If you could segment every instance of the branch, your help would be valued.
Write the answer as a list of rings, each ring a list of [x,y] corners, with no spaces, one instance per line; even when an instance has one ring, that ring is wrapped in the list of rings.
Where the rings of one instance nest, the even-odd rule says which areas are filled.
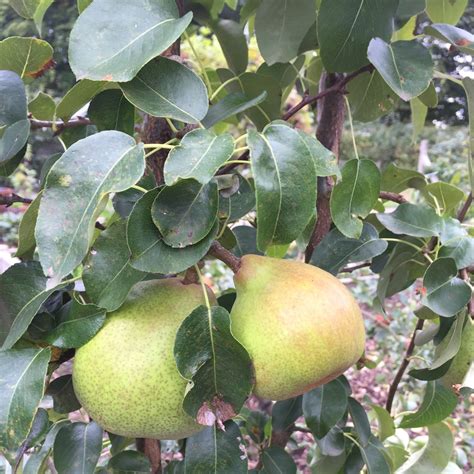
[[[424,323],[424,319],[419,319],[413,333],[404,358],[400,367],[389,389],[386,404],[386,409],[390,414],[392,407],[394,398],[398,388],[398,386],[409,364],[410,358],[413,353],[415,346],[415,339],[417,332],[423,328]]]
[[[381,191],[379,195],[380,199],[387,200],[395,202],[399,204],[407,203],[408,201],[405,197],[400,194],[395,193],[391,192],[387,192]]]
[[[19,203],[30,204],[32,203],[32,199],[22,197],[14,193],[12,193],[8,195],[0,195],[0,206],[3,205],[7,207],[9,207],[15,203]]]
[[[307,105],[315,103],[326,96],[333,93],[337,93],[344,94],[347,92],[346,89],[347,84],[356,77],[365,72],[369,72],[373,71],[374,67],[370,64],[365,66],[350,74],[349,74],[339,81],[334,84],[330,87],[324,90],[318,94],[314,96],[306,96],[297,104],[285,113],[282,117],[283,120],[287,120],[298,112]]]
[[[371,266],[371,262],[364,262],[366,263],[361,263],[361,264],[349,267],[344,267],[346,268],[341,269],[339,273],[350,273],[359,269],[366,268]]]
[[[469,209],[473,202],[473,196],[472,191],[468,196],[466,201],[460,210],[457,217],[460,222],[462,223],[465,219],[469,210]]]
[[[218,241],[214,241],[208,253],[210,255],[225,263],[234,273],[237,273],[240,268],[241,264],[241,259],[228,250],[223,247]]]
[[[81,117],[77,117],[67,122],[59,121],[46,121],[31,119],[30,120],[31,129],[51,128],[55,130],[55,135],[59,134],[65,129],[78,127],[86,125],[91,125],[92,123],[89,118]]]

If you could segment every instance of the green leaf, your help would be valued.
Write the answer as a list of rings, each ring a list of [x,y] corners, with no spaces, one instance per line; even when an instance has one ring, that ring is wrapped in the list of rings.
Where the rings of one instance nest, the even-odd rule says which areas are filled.
[[[55,115],[56,108],[56,104],[53,98],[47,94],[39,92],[35,98],[28,104],[28,108],[33,117],[39,120],[53,120]]]
[[[349,411],[355,430],[357,433],[359,442],[363,447],[367,446],[371,437],[371,429],[369,420],[365,411],[361,404],[351,397],[348,397],[348,405]]]
[[[81,304],[74,298],[70,303],[64,306],[60,312],[59,317],[58,325],[47,335],[46,340],[55,347],[64,348],[76,348],[85,344],[97,333],[104,323],[106,310],[91,304]]]
[[[471,288],[465,281],[457,277],[457,267],[455,261],[451,258],[439,258],[430,265],[425,274],[423,280],[423,285],[426,290],[426,293],[423,299],[423,304],[441,316],[448,317],[455,315],[468,303],[471,297]]]
[[[449,257],[455,260],[457,269],[460,270],[474,264],[474,238],[469,236],[465,236],[452,239],[444,243],[439,252],[439,257]]]
[[[2,349],[10,349],[20,338],[26,330],[41,306],[53,292],[65,286],[64,284],[57,287],[47,288],[48,280],[44,275],[41,269],[39,262],[17,263],[0,276],[0,306],[2,309],[2,316],[0,319],[0,340],[3,344]]]
[[[10,0],[10,4],[15,11],[21,16],[27,19],[34,20],[36,26],[41,36],[42,29],[42,22],[45,14],[47,10],[54,0]]]
[[[307,425],[317,439],[325,437],[334,426],[341,420],[345,413],[348,405],[348,395],[345,387],[339,378],[316,388],[304,394],[302,405],[304,417]]]
[[[267,98],[267,92],[263,91],[262,93],[253,98],[249,98],[243,92],[234,92],[230,93],[217,103],[209,108],[209,110],[202,123],[205,128],[210,128],[218,123],[227,119],[237,114],[252,108],[262,103]]]
[[[153,221],[162,236],[164,243],[172,247],[181,248],[198,243],[208,235],[215,223],[217,217],[219,198],[217,186],[213,181],[204,185],[193,179],[181,180],[171,186],[166,186],[157,196],[152,205],[151,212]]]
[[[19,228],[19,238],[18,247],[15,256],[21,258],[28,260],[32,260],[36,246],[34,231],[36,224],[41,196],[41,192],[29,206],[23,216]]]
[[[53,380],[49,385],[46,394],[51,396],[53,399],[53,407],[55,412],[63,414],[69,413],[81,409],[81,404],[77,399],[73,388],[72,375],[68,374],[59,377]]]
[[[443,221],[441,217],[437,215],[433,209],[418,205],[408,203],[404,203],[399,205],[394,212],[387,214],[377,214],[377,219],[390,231],[396,234],[404,234],[416,237],[426,237],[439,236],[443,227]]]
[[[138,108],[151,115],[161,117],[166,117],[193,124],[198,123],[205,117],[208,111],[208,97],[205,85],[199,77],[190,69],[176,61],[161,57],[145,65],[130,82],[123,82],[120,86],[127,99]]]
[[[474,53],[474,35],[469,32],[457,27],[447,24],[436,23],[426,27],[424,30],[424,34],[430,35],[442,41],[449,43],[457,49],[467,54],[471,54]]]
[[[413,369],[408,372],[410,376],[411,376],[418,380],[428,381],[437,380],[444,376],[448,371],[452,363],[452,359],[446,362],[437,368],[436,369],[426,368],[417,369]]]
[[[420,450],[411,455],[409,459],[396,472],[396,474],[422,474],[440,472],[446,467],[451,457],[454,444],[454,439],[449,426],[445,423],[441,423],[428,426],[428,434],[429,436],[427,444]]]
[[[338,230],[334,229],[327,234],[316,248],[311,260],[312,264],[335,275],[348,263],[359,262],[369,260],[374,257],[381,254],[387,249],[388,243],[379,238],[377,230],[370,223],[364,223],[361,235],[358,239],[352,239],[347,237]]]
[[[0,351],[0,446],[7,451],[15,451],[27,437],[33,422],[34,417],[43,395],[46,374],[51,354],[49,349],[29,349],[15,349]]]
[[[29,120],[22,120],[10,126],[7,126],[3,134],[0,138],[0,157],[1,175],[9,175],[14,171],[23,157],[25,151],[30,129],[30,124]]]
[[[377,202],[380,190],[380,172],[375,164],[370,160],[362,160],[354,159],[347,162],[344,166],[342,172],[342,180],[335,186],[331,196],[330,204],[332,217],[335,224],[342,233],[348,237],[358,239],[362,233],[363,223],[359,218],[366,218]]]
[[[316,441],[323,455],[328,456],[335,457],[341,455],[345,450],[346,443],[346,439],[342,430],[340,426],[336,425],[336,426],[332,428],[324,438],[320,439],[316,438]],[[341,426],[343,421],[345,426],[346,421],[343,417],[341,424]]]
[[[366,446],[361,446],[361,454],[364,461],[367,467],[368,474],[391,474],[391,471],[387,461],[383,453],[384,452],[384,448],[382,444],[378,439],[373,436],[371,436]]]
[[[438,98],[436,88],[433,82],[434,81],[432,81],[429,86],[418,98],[423,104],[430,108],[435,108],[438,104]]]
[[[179,18],[178,8],[173,0],[138,0],[131,2],[124,0],[95,0],[80,16],[72,29],[69,45],[69,62],[77,79],[85,79],[124,82],[132,80],[143,66],[166,50],[173,42],[179,38],[193,18],[191,12]],[[95,37],[95,42],[85,42],[83,38]],[[95,35],[100,30],[100,36]]]
[[[266,62],[270,65],[277,63],[287,62],[298,55],[300,45],[309,29],[316,20],[316,10],[314,0],[263,0],[258,7],[255,20],[255,28],[258,45],[261,53]]]
[[[245,226],[241,226],[233,227],[232,231],[234,234],[237,241],[236,247],[232,250],[236,255],[240,257],[244,255],[249,254],[264,255],[257,248],[256,239],[257,241],[257,232],[255,228],[251,226]]]
[[[462,16],[468,4],[468,0],[427,0],[426,12],[433,23],[439,23],[456,24]]]
[[[117,130],[132,136],[134,135],[135,115],[135,109],[125,98],[120,90],[107,90],[94,97],[88,108],[88,116],[97,128],[99,132],[106,130]]]
[[[470,183],[471,191],[474,190],[474,129],[474,79],[473,79],[467,77],[463,79],[462,83],[465,90],[467,99],[468,107],[469,120],[470,142],[470,152],[468,158],[468,166]]]
[[[430,370],[433,371],[440,368],[455,357],[459,351],[461,346],[464,323],[466,319],[466,314],[462,313],[456,318],[445,336],[436,348],[434,361],[432,363]]]
[[[233,137],[228,133],[217,135],[210,131],[201,129],[196,129],[186,134],[183,138],[179,145],[170,152],[164,166],[164,174],[166,185],[171,186],[181,179],[193,178],[204,185],[210,181],[220,166],[230,159],[234,151],[234,144]]]
[[[225,423],[225,430],[221,430],[215,425],[207,428],[186,440],[186,454],[184,462],[184,472],[196,474],[220,473],[231,474],[245,474],[248,472],[246,455],[243,449],[242,438],[238,425],[231,421]]]
[[[92,252],[85,266],[83,274],[83,281],[88,296],[94,304],[111,312],[119,308],[125,300],[131,288],[145,277],[144,273],[133,268],[130,264],[130,253],[127,242],[126,233],[126,220],[119,220],[103,231],[94,243]]]
[[[287,400],[276,402],[272,408],[272,431],[285,431],[303,414],[302,409],[302,396],[298,396]]]
[[[230,329],[230,315],[223,307],[217,306],[207,308],[201,305],[191,313],[183,322],[177,332],[174,349],[174,355],[178,369],[182,376],[189,380],[191,384],[186,393],[183,403],[184,410],[201,424],[212,426],[216,420],[224,422],[233,417],[238,413],[249,394],[252,388],[252,374],[251,361],[247,352],[243,347],[232,335]]]
[[[265,474],[296,474],[297,470],[297,467],[292,457],[282,448],[278,446],[270,446],[262,451],[260,459],[261,459],[262,467],[259,472]]]
[[[211,24],[213,30],[218,40],[230,69],[236,74],[241,74],[247,69],[248,59],[248,48],[246,39],[242,27],[237,22],[227,19],[220,19]]]
[[[54,441],[59,430],[64,426],[70,423],[68,419],[62,419],[53,425],[49,431],[40,449],[30,455],[23,469],[23,474],[37,474],[45,469],[45,465],[47,461],[49,455],[53,447]]]
[[[53,451],[54,455],[54,465],[59,474],[92,474],[96,466],[100,456],[102,448],[102,440],[103,432],[101,427],[95,422],[87,423],[77,422],[62,427],[55,439]]]
[[[424,11],[426,7],[426,0],[400,0],[397,12],[397,17],[404,19],[407,19]]]
[[[439,382],[428,382],[423,401],[416,413],[412,413],[404,416],[400,423],[400,428],[413,428],[427,426],[440,422],[451,414],[456,407],[457,403],[457,397],[452,391],[447,389]]]
[[[394,421],[386,409],[380,406],[371,403],[371,407],[375,413],[377,418],[378,428],[378,437],[380,441],[384,441],[385,439],[395,434],[395,428]]]
[[[297,238],[304,230],[315,211],[316,193],[316,183],[315,168],[313,158],[301,136],[296,131],[285,125],[278,123],[267,126],[262,134],[250,130],[248,138],[252,167],[256,189],[258,229],[257,243],[260,250],[264,251],[271,245],[288,244]]]
[[[92,2],[92,0],[77,0],[77,6],[79,14],[81,14]]]
[[[422,189],[426,184],[426,179],[423,174],[413,170],[400,168],[392,163],[390,163],[382,174],[381,185],[381,191],[383,191],[399,193],[409,188]]]
[[[433,61],[429,52],[426,48],[415,40],[411,41],[400,41],[390,44],[379,38],[375,38],[370,41],[368,52],[368,58],[395,93],[400,96],[403,100],[407,101],[422,94],[428,87],[433,76]]]
[[[123,191],[137,182],[143,174],[145,167],[143,145],[136,145],[133,138],[120,132],[106,131],[81,140],[70,147],[52,167],[48,175],[40,205],[36,230],[36,237],[40,261],[46,274],[52,277],[54,282],[58,282],[80,264],[88,251],[94,227],[97,209],[102,198],[109,193]]]
[[[321,144],[317,138],[298,130],[298,133],[305,143],[313,159],[316,175],[320,177],[335,176],[339,179],[341,179],[341,173],[335,155],[329,150]]]
[[[348,97],[351,108],[353,119],[363,122],[371,122],[388,113],[397,105],[398,98],[377,71],[363,73],[359,75],[348,84]]]
[[[251,182],[240,175],[233,175],[238,177],[239,183],[239,189],[229,197],[223,197],[221,192],[219,200],[219,217],[226,218],[231,222],[239,219],[254,209],[255,205],[255,191]]]
[[[377,37],[389,42],[393,31],[393,22],[398,5],[398,0],[357,0],[353,1],[341,0],[322,0],[318,15],[318,37],[320,45],[321,56],[326,69],[330,72],[352,72],[368,63],[367,54],[367,48],[371,39]]]
[[[412,138],[413,143],[416,143],[419,136],[422,132],[424,128],[428,112],[427,106],[418,98],[410,99],[410,104],[412,124],[413,129]]]
[[[114,474],[140,473],[147,474],[151,472],[151,465],[149,460],[145,454],[136,451],[126,450],[118,453],[109,460],[107,467],[112,470]]]
[[[464,200],[465,196],[463,191],[457,187],[451,184],[442,182],[436,182],[429,184],[423,188],[422,193],[428,204],[437,209],[443,214],[448,214],[455,210],[462,201]]]
[[[72,87],[59,102],[56,109],[56,115],[65,121],[67,121],[78,111],[89,102],[97,95],[106,89],[111,87],[106,81],[98,82],[87,80],[81,80]]]
[[[217,234],[218,226],[217,219],[211,232],[200,243],[183,248],[172,248],[164,243],[160,234],[151,217],[151,205],[161,189],[157,188],[145,194],[136,204],[128,220],[127,229],[127,240],[131,255],[131,266],[138,270],[153,273],[178,273],[196,264],[208,251]]]

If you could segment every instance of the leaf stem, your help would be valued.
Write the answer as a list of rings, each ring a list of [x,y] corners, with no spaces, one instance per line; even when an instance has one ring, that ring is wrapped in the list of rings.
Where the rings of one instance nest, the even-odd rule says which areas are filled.
[[[424,253],[422,248],[410,242],[405,241],[400,239],[392,238],[384,238],[380,239],[389,242],[394,242],[407,245],[418,251],[431,263],[433,263],[433,261],[425,252]]]
[[[359,156],[356,141],[353,123],[352,115],[349,101],[347,97],[348,96],[344,96],[350,127],[351,134],[354,151],[355,156],[357,160],[360,160]]]
[[[235,81],[239,80],[239,76],[235,76],[222,83],[211,96],[209,100],[210,100],[211,103],[225,87]]]
[[[249,165],[251,164],[250,161],[246,160],[230,160],[226,162],[221,166],[234,165]]]
[[[234,141],[236,144],[242,140],[246,140],[248,136],[247,132],[246,134],[244,134],[240,136],[239,137],[234,139]]]
[[[144,188],[138,185],[132,185],[131,188],[139,191],[145,194],[146,193],[149,191]]]
[[[207,292],[207,288],[203,280],[201,272],[198,265],[195,264],[194,266],[196,273],[198,276],[199,280],[203,293],[207,309],[210,310],[211,308],[209,297]]]
[[[174,125],[171,119],[167,118],[165,118],[166,121],[172,132],[176,134],[177,132],[178,134],[178,130]]]
[[[245,147],[242,147],[234,149],[234,153],[242,153],[250,149],[249,148],[248,146],[243,146]]]
[[[184,35],[192,51],[195,58],[199,65],[200,69],[205,81],[209,94],[212,94],[212,88],[207,72],[203,63],[195,48],[187,31],[186,32],[185,30]]]

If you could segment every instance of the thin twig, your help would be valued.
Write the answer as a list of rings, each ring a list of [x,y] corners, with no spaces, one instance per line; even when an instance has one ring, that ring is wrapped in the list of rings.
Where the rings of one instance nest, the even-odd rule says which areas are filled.
[[[361,263],[361,264],[349,267],[344,267],[346,268],[341,269],[339,273],[350,273],[359,269],[366,268],[371,266],[371,262],[364,262],[366,263]]]
[[[223,247],[218,241],[214,241],[208,253],[210,255],[225,263],[234,273],[237,273],[240,268],[241,263],[241,259],[228,250]]]
[[[55,130],[55,134],[59,134],[65,129],[78,127],[92,124],[91,120],[87,118],[83,117],[77,117],[73,119],[65,122],[61,121],[46,121],[42,120],[30,119],[31,130],[32,129],[51,128]]]
[[[14,204],[17,203],[30,204],[32,203],[32,199],[22,197],[14,193],[12,193],[8,195],[0,195],[0,205],[5,205],[3,206],[9,207]]]
[[[379,195],[380,199],[392,201],[400,204],[407,203],[408,201],[405,197],[400,194],[396,193],[390,192],[381,191]]]
[[[471,192],[459,212],[457,217],[460,222],[462,223],[465,219],[469,210],[469,209],[473,202],[473,196],[472,192]]]
[[[411,355],[412,355],[415,347],[415,339],[417,332],[423,328],[424,323],[424,319],[419,319],[417,323],[406,352],[405,356],[399,369],[395,377],[390,386],[387,398],[386,405],[386,409],[390,414],[395,396],[400,382],[409,364]]]

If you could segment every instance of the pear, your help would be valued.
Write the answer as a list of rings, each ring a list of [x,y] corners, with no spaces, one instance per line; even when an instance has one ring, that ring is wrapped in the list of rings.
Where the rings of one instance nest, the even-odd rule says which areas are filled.
[[[76,351],[73,370],[73,386],[79,401],[93,419],[108,431],[122,436],[138,438],[179,439],[195,434],[203,428],[184,412],[182,405],[187,383],[178,372],[173,353],[176,333],[183,320],[198,306],[205,303],[202,288],[195,284],[183,284],[181,280],[174,278],[143,282],[135,285],[123,306],[116,311],[108,314],[104,326],[89,342]],[[211,301],[215,301],[214,295],[210,294]]]
[[[461,344],[458,352],[454,358],[446,374],[441,378],[441,382],[448,388],[457,388],[454,386],[464,384],[474,360],[474,323],[469,316],[463,331],[461,339]]]
[[[237,295],[231,314],[231,327],[233,335],[247,349],[254,365],[256,381],[254,393],[263,398],[274,400],[282,400],[302,394],[339,376],[362,356],[364,350],[365,336],[364,325],[360,309],[348,289],[332,275],[316,267],[298,262],[245,254],[241,261],[241,266],[234,278]]]

